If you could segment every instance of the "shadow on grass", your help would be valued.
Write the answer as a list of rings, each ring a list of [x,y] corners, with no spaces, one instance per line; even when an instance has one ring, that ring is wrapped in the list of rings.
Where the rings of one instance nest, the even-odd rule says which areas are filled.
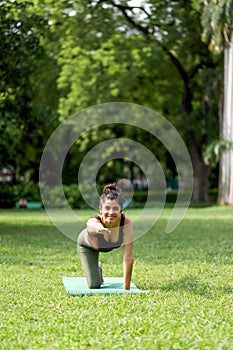
[[[233,293],[233,287],[229,285],[217,286],[212,285],[207,283],[202,283],[196,278],[191,276],[187,276],[178,280],[171,282],[165,286],[158,288],[166,292],[174,291],[178,291],[182,290],[186,292],[191,294],[198,295],[208,298],[213,298],[221,294],[229,294]]]

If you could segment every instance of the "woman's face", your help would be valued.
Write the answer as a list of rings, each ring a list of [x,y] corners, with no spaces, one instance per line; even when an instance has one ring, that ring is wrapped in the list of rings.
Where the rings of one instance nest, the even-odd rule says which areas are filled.
[[[114,227],[118,225],[119,220],[121,216],[121,207],[117,201],[116,200],[106,199],[103,203],[101,208],[102,220],[103,224],[107,227]]]

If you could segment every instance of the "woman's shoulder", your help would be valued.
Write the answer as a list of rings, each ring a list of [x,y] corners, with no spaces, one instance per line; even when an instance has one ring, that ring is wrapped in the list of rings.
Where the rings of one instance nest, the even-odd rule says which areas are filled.
[[[102,222],[101,217],[97,214],[93,216],[88,219],[87,222]]]
[[[132,222],[132,221],[128,216],[123,213],[124,217],[124,224],[128,224]]]
[[[97,214],[91,217],[92,218],[93,218],[100,221],[101,219],[100,215]]]

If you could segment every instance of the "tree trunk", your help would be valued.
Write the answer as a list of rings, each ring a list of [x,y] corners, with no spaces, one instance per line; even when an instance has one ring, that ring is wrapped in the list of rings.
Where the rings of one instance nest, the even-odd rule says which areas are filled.
[[[211,166],[205,164],[202,158],[202,155],[200,155],[197,147],[196,147],[194,143],[189,146],[189,150],[193,165],[194,175],[194,183],[193,196],[193,200],[199,202],[208,202],[209,200],[208,189],[209,191],[209,177],[211,170]]]
[[[221,120],[220,133],[220,139],[230,142],[233,142],[233,40],[229,46],[225,47],[224,54],[224,95],[223,112],[223,116]],[[233,205],[233,150],[231,147],[230,149],[224,150],[221,155],[220,160],[219,185],[218,202],[219,205]]]

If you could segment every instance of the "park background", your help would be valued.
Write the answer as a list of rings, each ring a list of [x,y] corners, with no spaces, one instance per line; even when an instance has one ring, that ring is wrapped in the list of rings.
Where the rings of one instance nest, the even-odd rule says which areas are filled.
[[[0,170],[0,233],[1,255],[0,314],[0,349],[85,349],[220,350],[231,350],[233,341],[232,292],[232,223],[232,135],[231,83],[233,2],[212,0],[172,1],[141,1],[141,7],[136,1],[42,0],[1,0],[0,5],[0,85]],[[191,205],[180,225],[170,235],[164,232],[171,214],[179,183],[174,162],[166,149],[159,141],[143,130],[125,125],[93,128],[72,146],[63,167],[63,184],[67,199],[75,212],[85,222],[94,212],[82,201],[77,181],[78,168],[85,154],[102,141],[119,137],[130,138],[146,146],[159,160],[167,179],[167,203],[158,221],[146,234],[135,242],[133,281],[138,288],[149,290],[149,295],[69,297],[62,284],[62,276],[79,276],[83,274],[76,250],[76,243],[62,235],[49,219],[44,209],[20,209],[15,207],[21,198],[26,198],[28,203],[41,204],[39,185],[39,165],[46,142],[58,125],[72,115],[90,106],[108,102],[126,102],[135,103],[155,110],[174,125],[182,137],[190,153],[194,170],[194,189]],[[100,187],[107,180],[126,178],[138,185],[132,208],[125,211],[133,220],[141,212],[147,193],[140,170],[134,163],[123,159],[106,164],[96,176]],[[101,256],[105,276],[122,276],[122,252],[118,250]],[[59,206],[55,183],[53,206]]]
[[[221,1],[217,7],[214,1],[82,1],[67,1],[35,0],[31,1],[2,1],[0,7],[1,25],[1,65],[0,172],[0,207],[14,206],[22,196],[29,201],[40,201],[39,182],[39,167],[41,156],[47,141],[57,126],[70,116],[90,106],[108,102],[126,102],[138,104],[153,109],[173,124],[183,139],[189,151],[194,171],[193,201],[198,202],[216,202],[229,205],[233,204],[232,165],[232,66],[232,1]],[[111,124],[86,131],[70,150],[63,168],[63,182],[70,206],[84,205],[78,192],[77,179],[79,165],[86,153],[99,143],[107,139],[125,137],[143,144],[156,156],[163,168],[170,190],[177,190],[177,172],[173,159],[166,149],[155,137],[141,129],[123,125]],[[143,175],[135,164],[124,159],[107,162],[97,175],[97,183],[115,179],[126,178],[135,184],[144,184]],[[145,195],[139,196],[141,200],[145,201]],[[172,193],[168,199],[175,197]]]

